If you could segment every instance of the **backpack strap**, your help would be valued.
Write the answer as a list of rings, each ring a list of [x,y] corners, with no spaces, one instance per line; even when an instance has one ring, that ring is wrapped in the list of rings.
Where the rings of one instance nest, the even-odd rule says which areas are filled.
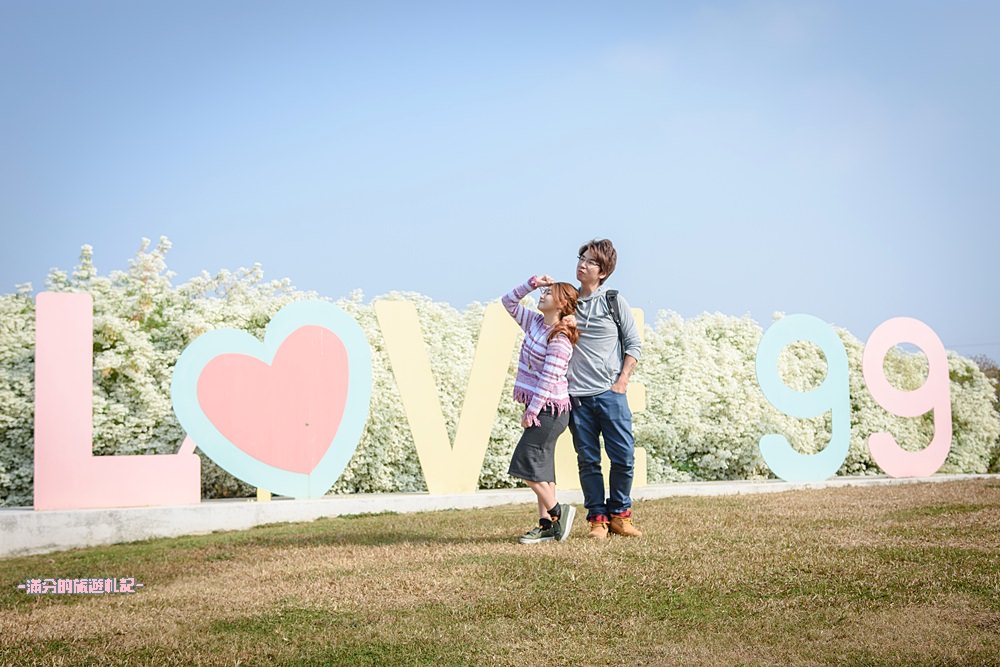
[[[623,363],[625,354],[624,345],[624,335],[622,327],[620,308],[618,300],[618,290],[608,290],[604,293],[613,319],[616,325],[618,333],[618,337]]]

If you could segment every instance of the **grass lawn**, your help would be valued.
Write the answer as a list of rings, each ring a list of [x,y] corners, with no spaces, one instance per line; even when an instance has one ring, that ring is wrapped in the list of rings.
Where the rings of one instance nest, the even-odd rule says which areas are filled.
[[[515,538],[533,524],[533,506],[398,515],[387,514],[327,519],[194,537],[155,540],[0,560],[0,664],[9,665],[914,665],[1000,665],[1000,477],[965,481],[839,488],[741,496],[671,498],[637,503],[636,522],[647,534],[640,540],[616,538],[600,543],[585,539],[586,526],[579,515],[572,537],[565,542],[523,546]],[[130,577],[145,585],[137,593],[112,595],[29,595],[16,587],[27,579]]]

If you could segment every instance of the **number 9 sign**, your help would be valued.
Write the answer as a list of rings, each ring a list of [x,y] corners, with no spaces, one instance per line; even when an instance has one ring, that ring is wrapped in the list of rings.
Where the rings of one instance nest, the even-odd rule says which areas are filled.
[[[765,333],[758,347],[756,365],[758,382],[766,398],[777,409],[794,417],[809,418],[831,411],[832,430],[829,444],[816,454],[802,454],[793,449],[784,435],[767,433],[759,440],[763,459],[777,476],[788,481],[810,481],[826,479],[836,473],[846,458],[850,442],[850,404],[847,354],[842,342],[830,326],[815,316],[798,314],[785,317],[773,324]],[[919,452],[902,450],[889,432],[873,433],[868,440],[873,460],[891,477],[912,477],[932,475],[943,464],[950,450],[952,435],[950,392],[947,357],[942,342],[927,325],[913,318],[900,317],[888,320],[877,327],[869,338],[863,353],[863,375],[869,391],[877,403],[891,413],[905,417],[915,417],[934,411],[934,433],[931,443]],[[783,382],[778,371],[778,357],[786,346],[797,340],[812,342],[822,350],[827,360],[827,374],[820,386],[807,392],[794,391]],[[928,374],[925,383],[915,391],[902,391],[893,387],[885,376],[883,363],[888,350],[900,343],[914,344],[923,351],[928,361]]]

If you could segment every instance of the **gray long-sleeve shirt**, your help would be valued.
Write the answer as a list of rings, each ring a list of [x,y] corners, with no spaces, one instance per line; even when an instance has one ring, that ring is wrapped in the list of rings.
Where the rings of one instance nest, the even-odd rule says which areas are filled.
[[[577,305],[576,316],[580,337],[571,359],[568,374],[569,393],[573,396],[592,396],[610,389],[621,372],[623,359],[619,344],[617,329],[606,298],[606,288],[603,284],[589,297],[580,297]],[[638,360],[641,354],[641,341],[636,323],[626,300],[619,293],[618,300],[624,336],[625,353]]]

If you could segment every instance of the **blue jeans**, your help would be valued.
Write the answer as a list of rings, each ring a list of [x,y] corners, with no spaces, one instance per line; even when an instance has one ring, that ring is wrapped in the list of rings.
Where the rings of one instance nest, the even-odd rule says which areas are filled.
[[[632,502],[630,496],[634,470],[634,440],[632,432],[632,414],[628,405],[626,395],[615,393],[610,389],[598,395],[574,398],[569,425],[577,455],[579,476],[589,520],[601,515],[608,516],[630,509]],[[601,465],[601,434],[610,464],[609,481],[609,496],[605,499],[605,488]]]

